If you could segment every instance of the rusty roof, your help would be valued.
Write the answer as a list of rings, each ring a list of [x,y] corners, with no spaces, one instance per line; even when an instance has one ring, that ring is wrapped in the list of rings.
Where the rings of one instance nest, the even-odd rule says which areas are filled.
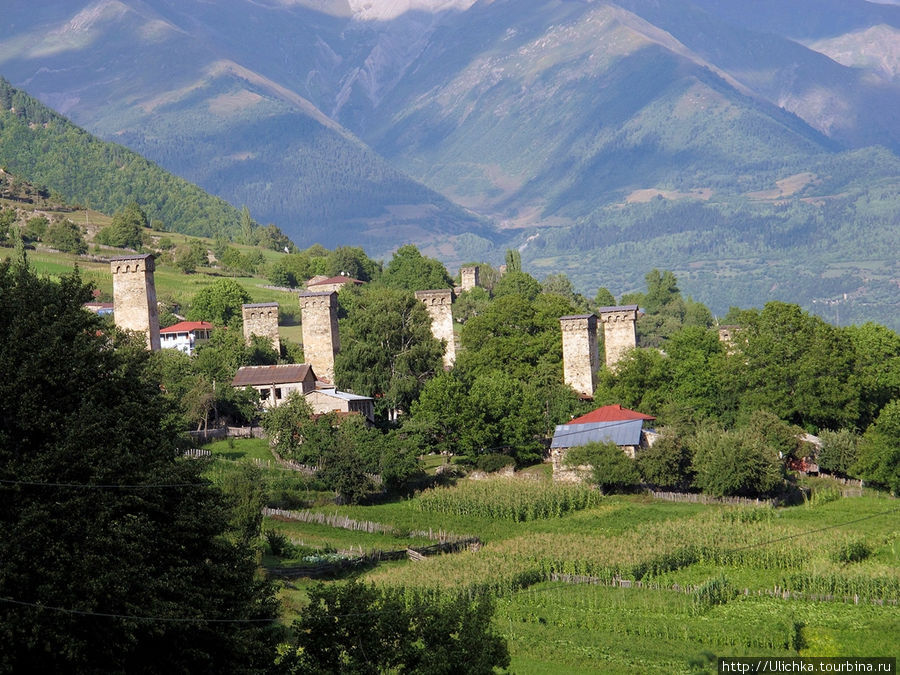
[[[279,384],[298,383],[307,380],[311,373],[314,380],[315,376],[309,364],[286,364],[284,365],[258,366],[245,366],[240,368],[232,381],[232,386],[237,387],[255,386]]]

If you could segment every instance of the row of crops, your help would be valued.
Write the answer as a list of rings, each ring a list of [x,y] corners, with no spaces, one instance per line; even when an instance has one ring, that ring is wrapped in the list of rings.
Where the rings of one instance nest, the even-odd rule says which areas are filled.
[[[426,592],[449,598],[457,593],[490,593],[496,600],[495,625],[509,641],[515,672],[715,672],[714,655],[851,655],[864,647],[870,654],[891,652],[900,636],[900,541],[894,501],[876,498],[842,499],[783,509],[666,504],[637,497],[604,497],[580,486],[518,480],[485,480],[426,491],[408,500],[372,506],[327,507],[327,512],[376,521],[401,531],[447,528],[482,537],[483,548],[411,562],[383,564],[363,574],[363,580],[412,594]],[[589,578],[597,585],[553,582],[575,576]]]

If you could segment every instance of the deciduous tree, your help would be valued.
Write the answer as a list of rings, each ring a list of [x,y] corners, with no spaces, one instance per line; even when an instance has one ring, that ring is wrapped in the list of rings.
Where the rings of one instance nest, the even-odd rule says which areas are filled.
[[[92,294],[75,274],[58,282],[38,278],[24,265],[0,263],[0,420],[0,638],[0,670],[7,672],[210,672],[267,672],[278,631],[274,626],[276,604],[271,585],[256,579],[255,554],[230,530],[231,509],[220,491],[201,478],[199,463],[182,461],[178,428],[149,365],[144,346],[109,333],[97,317],[81,308]]]

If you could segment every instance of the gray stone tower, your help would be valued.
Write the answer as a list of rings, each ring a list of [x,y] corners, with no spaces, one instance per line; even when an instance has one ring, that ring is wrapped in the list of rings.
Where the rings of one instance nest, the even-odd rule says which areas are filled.
[[[460,267],[461,285],[462,291],[467,291],[480,286],[479,271],[479,267],[477,266]]]
[[[424,304],[431,318],[432,332],[435,338],[446,342],[446,347],[443,357],[443,362],[445,369],[451,369],[455,361],[455,348],[452,312],[452,289],[440,289],[438,290],[415,291],[415,297]]]
[[[564,382],[585,397],[593,397],[596,380],[596,374],[599,367],[599,355],[597,337],[597,317],[593,314],[560,317],[563,350]]]
[[[334,384],[334,358],[340,349],[340,344],[337,314],[337,292],[301,292],[299,296],[301,311],[303,350],[305,361],[312,366],[315,373],[321,378]]]
[[[279,306],[277,302],[270,303],[255,303],[242,305],[243,331],[246,343],[250,344],[251,336],[255,335],[270,339],[275,352],[280,354],[280,339],[278,327],[279,313]]]
[[[600,320],[604,326],[605,359],[606,367],[614,371],[616,366],[626,352],[636,347],[636,338],[635,325],[639,312],[637,304],[624,306],[604,307],[599,309]]]
[[[118,257],[110,260],[110,266],[113,279],[114,316],[116,326],[124,330],[143,332],[147,337],[148,348],[153,351],[160,349],[159,319],[154,277],[155,265],[152,254],[137,255]]]

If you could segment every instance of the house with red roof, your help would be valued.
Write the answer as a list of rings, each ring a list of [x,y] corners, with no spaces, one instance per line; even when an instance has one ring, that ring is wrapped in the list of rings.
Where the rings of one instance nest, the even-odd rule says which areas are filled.
[[[618,404],[614,404],[600,407],[591,412],[571,420],[568,424],[585,424],[599,422],[614,422],[630,420],[637,420],[654,421],[656,417],[625,408]]]
[[[160,349],[177,349],[191,356],[198,346],[207,342],[214,327],[211,323],[203,321],[183,321],[168,327],[160,329]]]
[[[552,464],[554,480],[580,482],[591,467],[572,467],[567,465],[565,459],[569,448],[578,447],[594,442],[616,444],[629,457],[634,458],[639,448],[651,445],[656,433],[644,426],[649,422],[655,421],[655,417],[616,405],[607,405],[557,426],[550,447],[550,460]]]

